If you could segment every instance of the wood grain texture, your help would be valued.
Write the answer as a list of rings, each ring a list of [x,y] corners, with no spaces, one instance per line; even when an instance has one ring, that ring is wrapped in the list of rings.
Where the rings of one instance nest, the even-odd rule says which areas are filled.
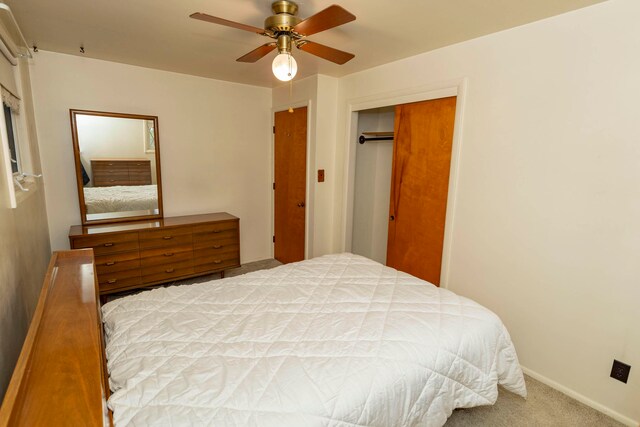
[[[37,306],[26,339],[0,412],[0,426],[38,426],[42,425],[69,426],[99,426],[112,424],[105,409],[108,390],[104,368],[104,350],[96,280],[93,264],[93,254],[91,250],[55,252],[51,259]]]
[[[165,282],[218,272],[240,266],[240,252],[239,219],[227,213],[213,213],[207,214],[167,218],[151,221],[142,221],[120,224],[71,227],[69,235],[71,248],[93,248],[97,256],[97,269],[100,294],[107,294],[159,284]]]
[[[199,20],[211,23],[222,25],[246,31],[252,32],[258,34],[264,34],[265,30],[264,29],[236,22],[203,13],[197,12],[190,15],[190,18]]]
[[[324,45],[306,40],[297,46],[299,49],[319,57],[337,64],[342,65],[355,57],[355,55],[351,53],[343,51]]]
[[[388,232],[387,265],[438,285],[440,281],[452,146],[456,104],[456,97],[445,98],[396,106],[394,131],[395,135]]]
[[[275,161],[274,168],[275,182],[274,199],[275,203],[274,216],[274,233],[275,237],[274,258],[283,263],[289,263],[303,260],[305,256],[306,167],[307,139],[307,107],[296,108],[293,113],[285,111],[275,113]]]
[[[355,15],[352,14],[340,6],[336,5],[332,5],[309,17],[296,25],[293,29],[298,33],[307,36],[321,32],[350,22],[356,19]]]
[[[276,43],[269,43],[261,46],[244,55],[236,60],[238,62],[253,63],[257,61],[276,49]]]
[[[144,159],[91,159],[93,187],[98,187],[122,185],[152,185],[151,164],[150,160]]]

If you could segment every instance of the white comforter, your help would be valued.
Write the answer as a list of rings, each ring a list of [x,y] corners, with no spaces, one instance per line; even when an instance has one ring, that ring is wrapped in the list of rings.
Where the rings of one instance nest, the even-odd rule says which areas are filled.
[[[157,185],[137,185],[133,186],[84,187],[84,196],[87,214],[93,214],[144,210],[153,210],[158,208],[157,189]]]
[[[360,256],[342,253],[207,283],[158,289],[110,302],[103,307],[110,386],[114,392],[109,400],[116,425],[319,426],[441,426],[454,408],[493,404],[498,395],[497,384],[523,396],[527,395],[522,373],[508,333],[496,314],[470,300]]]

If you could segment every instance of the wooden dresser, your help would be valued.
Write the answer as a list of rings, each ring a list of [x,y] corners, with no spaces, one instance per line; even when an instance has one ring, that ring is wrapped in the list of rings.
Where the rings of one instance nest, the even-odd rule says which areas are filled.
[[[93,248],[100,294],[107,294],[202,275],[219,272],[240,266],[239,219],[227,213],[211,213],[213,214],[194,215],[107,225],[85,226],[72,226],[69,234],[71,249]]]
[[[151,163],[149,159],[91,159],[93,187],[97,187],[123,185],[148,185],[152,184]]]
[[[93,265],[93,255],[90,250],[54,252],[44,282],[27,335],[0,410],[0,427],[37,426],[103,426],[112,425],[106,406],[106,400],[109,396],[104,351],[101,316]]]

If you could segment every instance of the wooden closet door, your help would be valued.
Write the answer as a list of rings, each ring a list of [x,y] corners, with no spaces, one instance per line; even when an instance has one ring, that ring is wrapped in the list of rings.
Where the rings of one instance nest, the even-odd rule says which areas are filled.
[[[306,166],[307,120],[307,107],[296,108],[293,113],[285,111],[275,113],[275,158],[274,173],[275,177],[274,200],[274,258],[283,263],[289,263],[303,260],[305,256]]]
[[[456,97],[445,98],[396,106],[394,132],[395,133],[387,253],[387,265],[428,281],[439,286],[441,269],[443,244],[456,103]]]

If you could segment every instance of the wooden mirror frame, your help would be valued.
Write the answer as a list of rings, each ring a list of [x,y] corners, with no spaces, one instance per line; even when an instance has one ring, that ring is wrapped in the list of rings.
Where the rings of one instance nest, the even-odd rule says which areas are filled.
[[[76,174],[76,178],[82,225],[104,224],[163,218],[163,211],[161,173],[159,135],[158,117],[156,116],[98,111],[86,110],[70,109],[70,116]],[[116,118],[147,120],[155,122],[154,123],[156,182],[157,187],[158,209],[158,213],[154,214],[133,216],[125,216],[118,218],[113,218],[92,220],[88,220],[87,216],[82,175],[82,169],[77,124],[76,119],[77,115],[86,115]]]

